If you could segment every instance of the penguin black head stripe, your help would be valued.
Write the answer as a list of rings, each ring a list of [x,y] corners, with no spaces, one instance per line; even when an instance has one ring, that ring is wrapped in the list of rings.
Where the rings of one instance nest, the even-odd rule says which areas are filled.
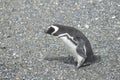
[[[67,26],[56,24],[54,24],[50,26],[45,32],[45,33],[55,36],[57,36],[62,39],[64,43],[68,46],[73,54],[73,55],[75,58],[77,62],[77,68],[78,68],[84,64],[85,62],[89,62],[92,58],[93,56],[93,52],[89,41],[85,35],[80,31],[75,28]]]
[[[48,26],[48,30],[44,32],[51,35],[54,35],[59,29],[59,28],[53,25],[49,27]]]

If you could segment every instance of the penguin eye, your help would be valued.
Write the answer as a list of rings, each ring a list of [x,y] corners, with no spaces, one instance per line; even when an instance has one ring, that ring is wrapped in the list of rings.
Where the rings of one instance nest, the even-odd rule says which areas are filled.
[[[50,27],[47,32],[48,34],[52,34],[55,30],[54,28]]]

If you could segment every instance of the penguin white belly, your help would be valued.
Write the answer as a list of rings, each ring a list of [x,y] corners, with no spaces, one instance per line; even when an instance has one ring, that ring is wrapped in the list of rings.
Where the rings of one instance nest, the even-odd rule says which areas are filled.
[[[68,49],[72,52],[75,57],[79,56],[78,55],[78,53],[76,51],[77,46],[73,43],[71,43],[73,42],[68,39],[66,38],[68,37],[62,36],[64,37],[60,37],[63,41],[66,45],[67,43],[67,45],[69,48]]]
[[[68,45],[66,46],[68,46],[70,51],[72,51],[73,55],[77,60],[78,64],[77,63],[77,67],[80,67],[83,60],[83,57],[82,57],[78,54],[76,50],[77,46],[70,40],[66,37],[61,37],[61,38],[64,42],[64,43]]]

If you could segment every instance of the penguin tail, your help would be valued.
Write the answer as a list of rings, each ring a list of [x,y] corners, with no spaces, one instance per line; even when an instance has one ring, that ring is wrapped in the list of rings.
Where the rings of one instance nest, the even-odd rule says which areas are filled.
[[[99,55],[94,55],[93,58],[92,63],[97,63],[101,61],[101,56]]]
[[[92,64],[97,63],[101,61],[101,56],[99,55],[93,55],[93,56],[86,59],[85,64]]]

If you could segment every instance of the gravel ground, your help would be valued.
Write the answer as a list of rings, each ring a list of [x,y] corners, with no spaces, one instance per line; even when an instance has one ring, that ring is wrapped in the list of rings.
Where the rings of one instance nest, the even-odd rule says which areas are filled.
[[[119,80],[120,78],[120,0],[0,0],[0,80]],[[93,64],[89,66],[80,68],[81,69],[76,69],[69,61],[69,52],[66,48],[62,41],[56,38],[57,37],[52,37],[43,33],[43,29],[54,23],[57,23],[65,25],[72,26],[80,30],[87,36],[90,41],[93,48],[94,54],[101,56],[101,61]],[[43,58],[49,58],[52,60],[46,60]]]

